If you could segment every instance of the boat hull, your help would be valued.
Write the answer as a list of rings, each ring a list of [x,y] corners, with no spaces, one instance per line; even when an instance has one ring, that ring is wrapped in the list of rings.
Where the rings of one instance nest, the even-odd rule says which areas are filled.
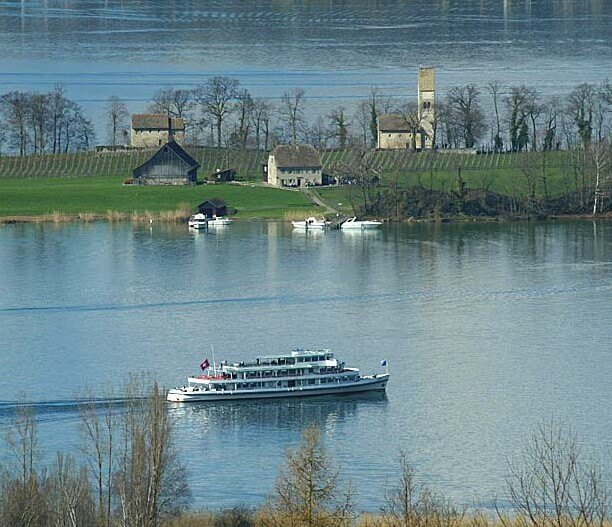
[[[374,391],[384,391],[390,374],[378,374],[380,375],[362,377],[359,381],[348,384],[335,384],[276,389],[260,389],[233,391],[184,391],[180,389],[173,389],[168,392],[167,400],[171,402],[207,402],[237,400],[248,400],[315,396],[337,396]]]
[[[343,223],[340,227],[344,230],[357,231],[367,231],[371,230],[376,229],[381,226],[381,223],[369,223],[351,224],[347,225]]]

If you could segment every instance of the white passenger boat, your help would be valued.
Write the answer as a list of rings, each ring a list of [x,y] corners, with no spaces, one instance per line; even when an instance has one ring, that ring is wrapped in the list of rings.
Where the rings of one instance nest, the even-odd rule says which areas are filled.
[[[233,221],[233,220],[226,217],[220,217],[214,216],[214,217],[208,220],[208,226],[223,226],[230,225]]]
[[[347,220],[341,224],[341,229],[349,230],[366,230],[375,229],[382,225],[382,222],[374,220],[357,220],[355,216]]]
[[[206,216],[201,213],[197,213],[189,218],[188,224],[190,228],[199,229],[203,229],[207,227],[208,220]]]
[[[292,221],[294,228],[299,229],[318,229],[318,230],[327,228],[331,223],[323,218],[309,217],[304,220],[300,221]]]
[[[385,366],[385,372],[371,375],[361,375],[359,369],[346,367],[344,362],[338,361],[330,350],[295,350],[290,352],[271,356],[258,357],[252,362],[222,363],[218,366],[206,360],[199,366],[203,371],[203,375],[188,377],[187,385],[169,390],[167,400],[172,402],[213,401],[333,395],[351,394],[374,391],[384,391],[390,375],[386,370],[386,361],[382,361],[381,365]]]

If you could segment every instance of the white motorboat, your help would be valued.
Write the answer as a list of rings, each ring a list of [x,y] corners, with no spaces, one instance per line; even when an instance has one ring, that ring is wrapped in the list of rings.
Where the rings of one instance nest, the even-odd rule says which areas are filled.
[[[357,220],[355,216],[347,220],[341,224],[341,229],[360,230],[369,230],[378,228],[383,223],[376,220]]]
[[[208,226],[223,226],[230,225],[233,221],[233,220],[226,217],[220,217],[214,216],[214,217],[208,220]]]
[[[302,221],[292,221],[292,225],[297,229],[324,229],[329,227],[330,223],[324,218],[309,217]]]
[[[229,363],[225,361],[218,366],[213,362],[212,368],[207,359],[200,364],[203,374],[198,376],[188,377],[187,385],[169,390],[167,400],[173,402],[187,402],[236,400],[353,394],[374,391],[384,392],[390,375],[386,369],[386,361],[382,361],[381,365],[385,366],[385,372],[368,375],[361,375],[359,369],[346,367],[344,362],[338,361],[329,349],[312,351],[308,350],[295,350],[270,356],[258,357],[252,362],[243,362]]]
[[[188,224],[190,228],[199,229],[205,229],[208,223],[208,219],[205,215],[201,213],[197,213],[189,218]]]

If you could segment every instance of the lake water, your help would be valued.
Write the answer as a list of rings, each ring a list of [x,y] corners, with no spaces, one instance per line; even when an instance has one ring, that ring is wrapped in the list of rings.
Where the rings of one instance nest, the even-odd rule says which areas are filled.
[[[156,89],[166,84],[189,88],[216,74],[235,76],[255,95],[277,99],[289,87],[303,86],[308,94],[307,109],[311,115],[324,115],[339,105],[351,107],[375,85],[394,97],[414,97],[418,65],[431,65],[437,67],[439,92],[445,92],[450,86],[470,82],[482,85],[497,78],[507,85],[525,83],[547,94],[567,94],[576,83],[604,81],[612,70],[612,7],[609,0],[329,0],[244,1],[74,0],[0,0],[0,89],[49,90],[57,83],[63,84],[72,98],[82,102],[96,119],[101,122],[103,101],[114,93],[128,101],[130,112],[141,111]],[[102,125],[99,140],[104,140]]]
[[[464,504],[502,492],[506,461],[540,420],[553,416],[579,430],[587,451],[602,454],[609,469],[612,449],[612,224],[587,222],[414,225],[389,225],[374,233],[299,233],[280,223],[240,222],[222,230],[192,234],[182,226],[134,226],[126,224],[18,225],[0,227],[0,436],[5,432],[13,404],[24,391],[38,406],[45,451],[76,448],[78,419],[72,400],[87,385],[103,390],[132,372],[152,370],[166,387],[181,384],[215,346],[216,358],[236,360],[299,347],[330,347],[345,361],[370,373],[386,358],[392,375],[386,398],[376,397],[188,406],[172,410],[179,430],[181,455],[188,467],[195,506],[226,506],[239,503],[257,504],[272,488],[277,466],[286,448],[296,445],[304,425],[319,424],[333,456],[357,487],[360,509],[378,509],[385,484],[395,475],[399,448],[408,452],[421,478]],[[0,461],[8,452],[0,446]]]

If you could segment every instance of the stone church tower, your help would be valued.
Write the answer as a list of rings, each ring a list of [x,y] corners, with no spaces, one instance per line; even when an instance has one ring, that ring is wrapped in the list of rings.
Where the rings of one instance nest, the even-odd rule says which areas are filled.
[[[418,102],[419,120],[423,134],[423,138],[422,149],[432,149],[435,141],[435,72],[434,68],[419,68],[418,83]]]

